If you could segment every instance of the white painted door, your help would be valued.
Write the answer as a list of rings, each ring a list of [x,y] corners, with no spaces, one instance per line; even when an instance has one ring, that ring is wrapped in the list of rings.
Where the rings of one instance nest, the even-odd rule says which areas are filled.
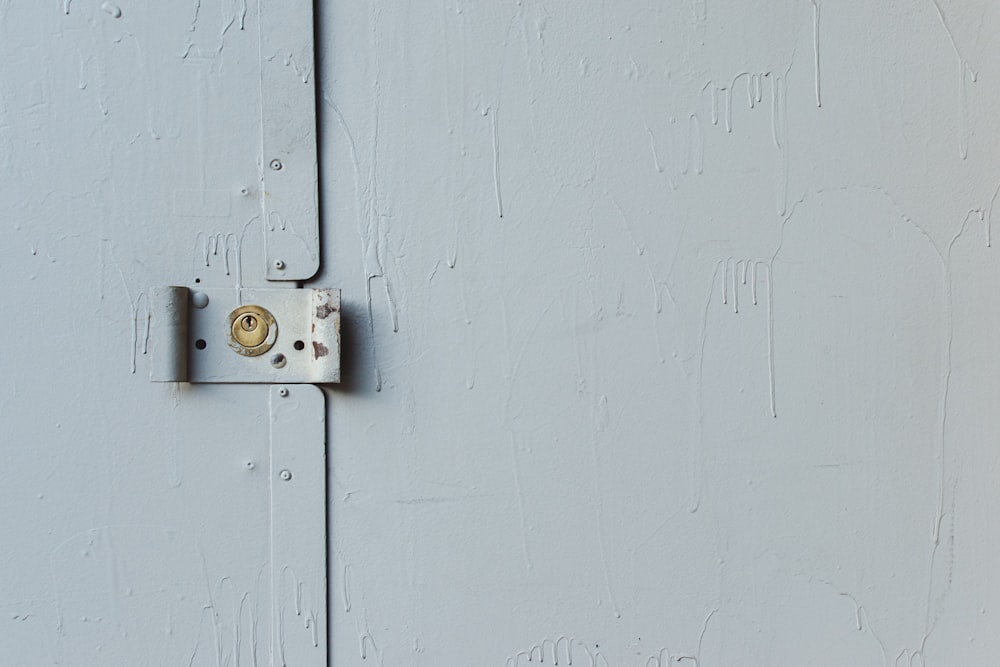
[[[310,665],[328,649],[331,665],[428,666],[572,664],[615,667],[774,665],[990,665],[997,652],[996,491],[998,270],[989,230],[998,192],[1000,7],[988,2],[557,1],[316,3],[316,73],[302,57],[261,58],[255,3],[15,2],[0,2],[0,162],[5,235],[0,254],[8,311],[0,361],[4,464],[0,469],[0,653],[10,665]],[[264,239],[291,226],[262,208],[275,171],[262,144],[261,62],[316,91],[322,226],[313,285],[344,289],[343,384],[310,396],[290,428],[326,423],[327,507],[310,504],[276,525],[314,544],[328,512],[329,614],[323,572],[288,571],[273,520],[275,406],[277,386],[150,384],[144,347],[145,290],[161,285],[260,286],[277,270]]]
[[[150,352],[165,349],[185,351],[193,368],[217,369],[216,357],[269,365],[268,357],[240,357],[227,347],[227,312],[199,339],[160,340],[179,311],[157,311],[156,291],[173,284],[191,289],[192,313],[212,294],[206,313],[227,299],[246,304],[265,286],[293,288],[319,265],[312,16],[311,2],[113,2],[0,3],[3,63],[0,79],[0,139],[6,218],[0,259],[11,320],[0,357],[3,385],[2,543],[0,547],[0,663],[7,665],[327,665],[325,396],[313,385],[151,383]],[[272,354],[285,353],[289,370],[313,350],[293,346],[294,323],[281,322]]]

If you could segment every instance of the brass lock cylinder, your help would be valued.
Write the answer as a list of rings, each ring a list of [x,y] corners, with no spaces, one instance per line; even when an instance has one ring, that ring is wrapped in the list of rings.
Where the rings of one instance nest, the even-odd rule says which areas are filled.
[[[259,356],[269,351],[276,341],[278,330],[275,318],[269,311],[259,305],[245,305],[234,310],[229,314],[231,333],[229,343],[230,347],[239,354],[246,356]]]

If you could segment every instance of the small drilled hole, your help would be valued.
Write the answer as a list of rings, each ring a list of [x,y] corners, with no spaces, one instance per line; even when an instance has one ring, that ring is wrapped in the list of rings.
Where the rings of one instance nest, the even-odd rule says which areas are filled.
[[[296,340],[293,345],[294,349],[297,350],[303,350],[305,346],[304,342],[300,340]]]
[[[196,284],[200,284],[201,280],[200,278],[195,278],[194,281]]]
[[[195,345],[196,349],[200,350],[204,350],[206,348],[207,344],[205,340],[203,339],[198,339],[195,341]]]

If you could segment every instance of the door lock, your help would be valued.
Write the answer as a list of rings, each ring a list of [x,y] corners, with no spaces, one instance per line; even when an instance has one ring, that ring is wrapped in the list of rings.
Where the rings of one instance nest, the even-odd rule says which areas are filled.
[[[245,356],[259,356],[271,349],[277,339],[278,331],[277,323],[273,315],[266,309],[257,305],[246,305],[233,310],[229,315],[231,334],[229,345],[234,351]]]
[[[164,287],[151,290],[150,315],[151,380],[162,382],[223,383],[335,383],[340,381],[340,290],[335,289],[203,288],[193,290],[183,287]]]

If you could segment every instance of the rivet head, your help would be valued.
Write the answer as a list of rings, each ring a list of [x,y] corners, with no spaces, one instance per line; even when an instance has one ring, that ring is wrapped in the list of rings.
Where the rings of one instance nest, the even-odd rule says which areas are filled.
[[[287,397],[289,394],[288,388],[282,387],[278,389],[278,395],[282,397]]]
[[[283,166],[282,162],[278,159],[272,159],[269,164],[271,169],[276,171],[281,170]]]
[[[287,469],[282,469],[279,474],[280,478],[284,481],[289,481],[292,477],[291,472]]]
[[[280,260],[275,260],[274,265],[274,267],[278,270],[284,270],[285,268],[285,263],[284,261],[279,259]]]
[[[283,368],[286,364],[287,360],[284,354],[278,353],[271,357],[271,364],[276,368]]]
[[[207,294],[203,292],[197,291],[199,292],[193,292],[191,296],[193,306],[198,309],[206,308],[209,302],[209,298]]]

